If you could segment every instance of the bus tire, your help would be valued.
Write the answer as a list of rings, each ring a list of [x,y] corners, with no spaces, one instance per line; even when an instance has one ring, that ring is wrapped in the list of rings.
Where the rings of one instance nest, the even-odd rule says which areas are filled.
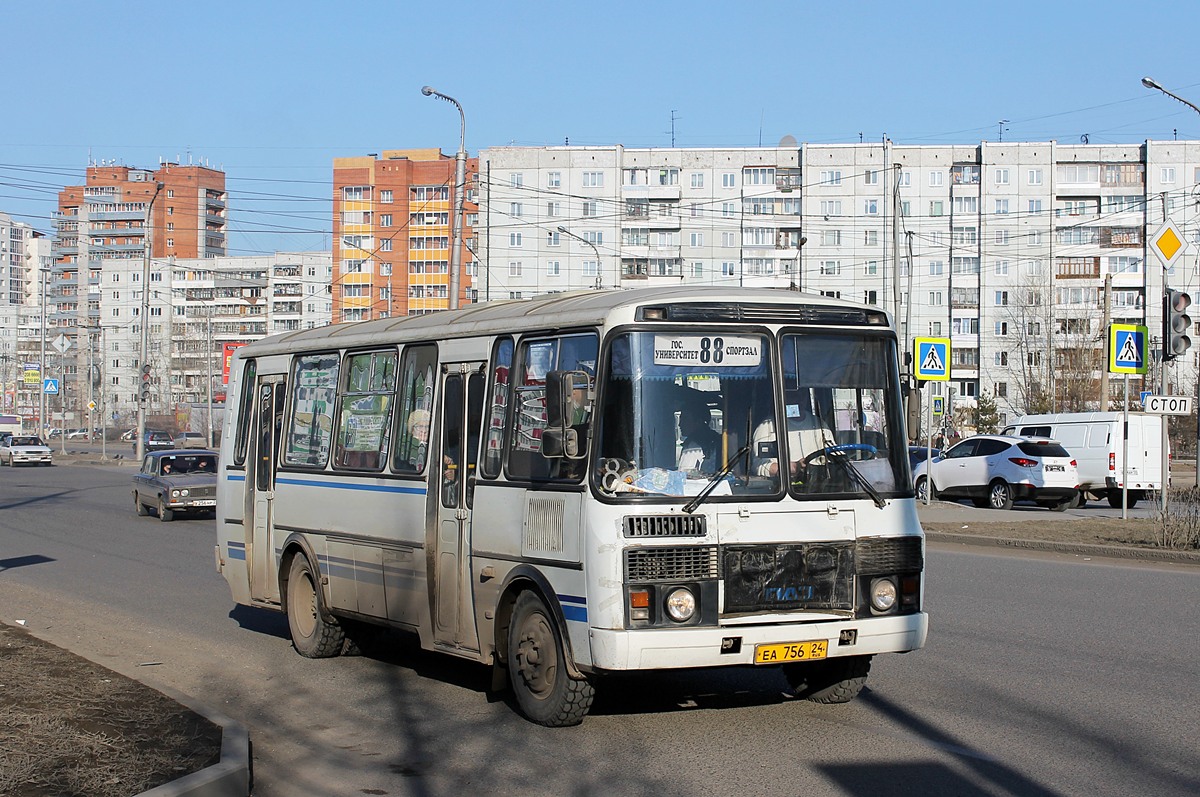
[[[345,643],[345,632],[335,620],[326,617],[322,607],[318,581],[308,560],[302,553],[293,557],[289,570],[287,589],[287,614],[289,629],[294,647],[299,654],[308,658],[327,658],[339,655]]]
[[[575,680],[568,676],[564,665],[564,647],[555,620],[543,601],[534,591],[527,590],[520,593],[515,603],[509,630],[507,657],[510,684],[521,712],[534,723],[549,727],[565,727],[579,724],[589,711],[595,696],[594,688],[589,680]]]
[[[796,697],[821,704],[837,704],[849,702],[860,693],[868,677],[872,655],[833,658],[815,662],[788,664],[783,666],[784,673]]]

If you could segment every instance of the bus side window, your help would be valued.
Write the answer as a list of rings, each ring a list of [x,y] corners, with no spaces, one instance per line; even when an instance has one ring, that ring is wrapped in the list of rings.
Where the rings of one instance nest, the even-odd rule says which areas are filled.
[[[392,472],[419,475],[424,472],[428,453],[429,432],[432,422],[437,350],[434,344],[408,345],[403,351],[398,377],[397,411],[395,415],[393,438],[396,442],[392,449]]]
[[[246,458],[252,417],[253,400],[256,381],[256,360],[247,360],[243,368],[239,402],[237,426],[235,433],[235,444],[234,465],[243,466]]]
[[[500,338],[496,343],[492,362],[488,398],[488,409],[484,437],[483,460],[481,464],[481,475],[486,478],[495,478],[500,474],[504,441],[504,432],[507,421],[507,409],[510,402],[511,389],[510,378],[513,355],[513,343],[511,338]]]

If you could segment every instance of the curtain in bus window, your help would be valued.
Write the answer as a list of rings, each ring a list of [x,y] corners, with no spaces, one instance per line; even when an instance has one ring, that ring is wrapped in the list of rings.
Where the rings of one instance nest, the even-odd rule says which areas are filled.
[[[323,467],[327,461],[331,445],[339,366],[339,359],[336,353],[303,356],[297,359],[294,379],[292,416],[285,443],[284,463],[288,465]]]
[[[348,358],[348,371],[345,390],[341,398],[338,435],[334,458],[335,467],[370,470],[379,470],[386,459],[391,399],[395,389],[396,355],[391,352],[374,352],[354,355]]]
[[[429,434],[432,417],[437,351],[433,344],[407,346],[403,353],[398,379],[399,387],[397,402],[395,445],[392,458],[392,471],[399,473],[421,474],[424,470],[427,458]]]

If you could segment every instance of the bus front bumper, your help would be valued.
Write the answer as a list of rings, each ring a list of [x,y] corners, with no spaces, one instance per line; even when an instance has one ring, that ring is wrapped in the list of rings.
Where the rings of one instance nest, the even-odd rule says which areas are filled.
[[[589,630],[593,669],[617,671],[690,668],[755,664],[755,649],[757,645],[827,640],[828,658],[911,651],[923,647],[927,637],[928,615],[922,612],[910,615],[800,624],[743,625],[665,629],[610,630],[593,628]],[[839,644],[845,631],[854,631],[854,643]]]

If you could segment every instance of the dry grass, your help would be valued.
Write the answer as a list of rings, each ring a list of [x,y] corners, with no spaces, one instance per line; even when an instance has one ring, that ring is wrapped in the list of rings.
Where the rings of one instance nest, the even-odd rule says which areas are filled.
[[[153,689],[40,640],[19,629],[0,624],[0,795],[19,797],[129,797],[218,762],[220,754],[221,729]]]

